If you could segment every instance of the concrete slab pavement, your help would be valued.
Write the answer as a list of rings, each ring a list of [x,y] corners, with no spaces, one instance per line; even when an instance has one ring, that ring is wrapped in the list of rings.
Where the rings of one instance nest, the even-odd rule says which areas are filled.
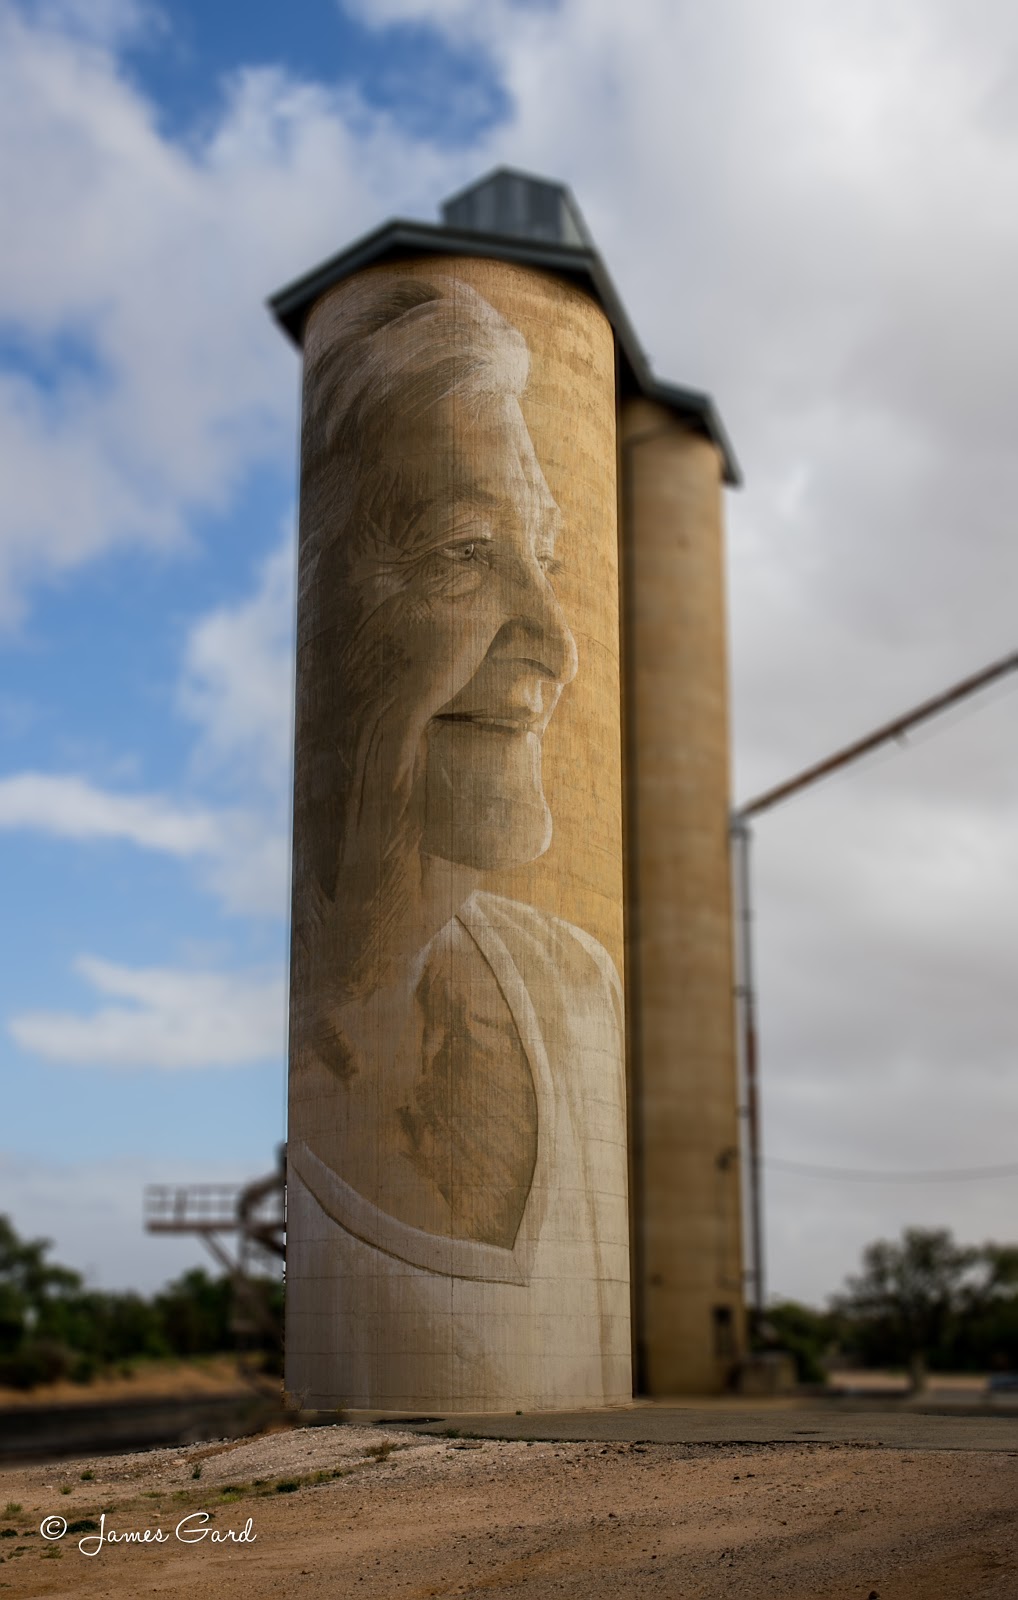
[[[993,1401],[967,1408],[942,1406],[919,1410],[912,1406],[848,1401],[806,1402],[792,1398],[749,1402],[728,1397],[716,1401],[636,1402],[628,1406],[585,1412],[456,1415],[421,1418],[382,1412],[349,1412],[349,1422],[399,1422],[421,1433],[447,1434],[454,1429],[461,1435],[481,1438],[705,1445],[782,1444],[856,1445],[872,1448],[923,1450],[990,1451],[1018,1454],[1018,1410],[995,1409]]]

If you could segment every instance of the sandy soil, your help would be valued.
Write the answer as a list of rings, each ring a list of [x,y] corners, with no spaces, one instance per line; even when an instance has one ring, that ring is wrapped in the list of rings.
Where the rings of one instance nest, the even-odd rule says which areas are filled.
[[[1013,1600],[1018,1594],[1018,1454],[774,1445],[712,1447],[482,1442],[350,1426],[285,1431],[242,1441],[3,1470],[0,1481],[0,1524],[1,1539],[0,1592],[34,1597],[179,1597],[185,1600],[345,1600],[424,1600],[449,1595],[607,1600],[658,1595],[673,1600]],[[107,1542],[91,1557],[77,1546],[97,1529],[86,1526],[48,1543],[38,1533],[44,1516],[91,1525],[106,1511],[105,1532],[163,1531],[164,1542]],[[196,1544],[174,1536],[183,1518],[185,1535],[208,1534]]]

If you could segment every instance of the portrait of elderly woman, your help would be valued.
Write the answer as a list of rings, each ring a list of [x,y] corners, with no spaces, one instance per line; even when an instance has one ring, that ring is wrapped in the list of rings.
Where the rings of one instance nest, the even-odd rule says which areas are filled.
[[[485,887],[493,876],[542,858],[554,833],[542,775],[543,734],[578,670],[577,647],[554,588],[563,545],[583,562],[583,528],[565,528],[520,408],[531,366],[525,337],[467,282],[439,273],[364,273],[332,293],[306,339],[300,540],[292,964],[287,1384],[328,1404],[494,1404],[505,1398],[601,1400],[628,1392],[623,1036],[619,980],[608,952],[583,929]]]

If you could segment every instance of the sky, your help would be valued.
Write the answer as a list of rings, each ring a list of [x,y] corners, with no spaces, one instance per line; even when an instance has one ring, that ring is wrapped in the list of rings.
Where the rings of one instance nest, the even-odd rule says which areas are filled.
[[[266,313],[265,296],[393,215],[436,221],[441,200],[501,162],[569,182],[658,375],[714,395],[746,478],[726,499],[735,800],[743,800],[1018,646],[1018,12],[1008,0],[712,0],[305,0],[301,6],[118,0],[0,0],[0,1081],[0,1210],[99,1286],[153,1288],[202,1256],[194,1241],[145,1238],[139,1218],[145,1182],[233,1181],[268,1170],[285,1131],[285,987],[298,357]],[[1018,675],[910,738],[758,820],[754,850],[769,1292],[821,1303],[855,1267],[864,1243],[911,1225],[951,1227],[962,1240],[1015,1239],[1018,1176],[919,1182],[878,1177],[1018,1163]]]

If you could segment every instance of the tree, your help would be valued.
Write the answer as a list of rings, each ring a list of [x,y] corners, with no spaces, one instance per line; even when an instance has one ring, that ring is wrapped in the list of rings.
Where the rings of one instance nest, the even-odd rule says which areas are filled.
[[[979,1251],[984,1278],[978,1294],[972,1296],[965,1315],[957,1320],[950,1352],[951,1365],[960,1370],[1018,1370],[1018,1247],[987,1242]]]
[[[167,1346],[176,1353],[184,1355],[207,1353],[229,1349],[233,1343],[231,1320],[233,1287],[228,1277],[211,1278],[201,1267],[188,1270],[155,1297],[154,1304]]]
[[[44,1258],[53,1245],[48,1239],[21,1240],[7,1215],[0,1215],[0,1350],[11,1351],[20,1344],[25,1334],[38,1324],[55,1298],[80,1290],[82,1283],[81,1276],[70,1269],[48,1262]]]
[[[212,1277],[201,1267],[186,1272],[150,1299],[131,1291],[105,1291],[85,1287],[80,1273],[46,1260],[52,1241],[20,1238],[8,1216],[0,1216],[0,1386],[27,1388],[59,1378],[87,1381],[95,1372],[137,1357],[186,1356],[231,1350],[236,1344],[236,1288],[229,1276]],[[277,1278],[252,1278],[241,1310],[260,1311],[253,1345],[278,1367],[282,1337],[283,1289]]]
[[[848,1278],[845,1291],[831,1300],[831,1312],[846,1319],[863,1359],[873,1363],[903,1364],[908,1368],[914,1392],[924,1388],[927,1364],[938,1356],[943,1357],[955,1341],[960,1324],[970,1323],[985,1307],[1006,1280],[1013,1283],[1017,1253],[1008,1247],[988,1246],[981,1248],[957,1245],[950,1231],[908,1228],[899,1242],[879,1240],[864,1249],[862,1274]]]
[[[768,1305],[765,1316],[754,1337],[754,1348],[762,1350],[775,1349],[789,1353],[795,1361],[797,1382],[807,1384],[823,1384],[826,1380],[825,1357],[836,1340],[836,1319],[829,1313],[820,1311],[796,1301],[783,1301]]]

